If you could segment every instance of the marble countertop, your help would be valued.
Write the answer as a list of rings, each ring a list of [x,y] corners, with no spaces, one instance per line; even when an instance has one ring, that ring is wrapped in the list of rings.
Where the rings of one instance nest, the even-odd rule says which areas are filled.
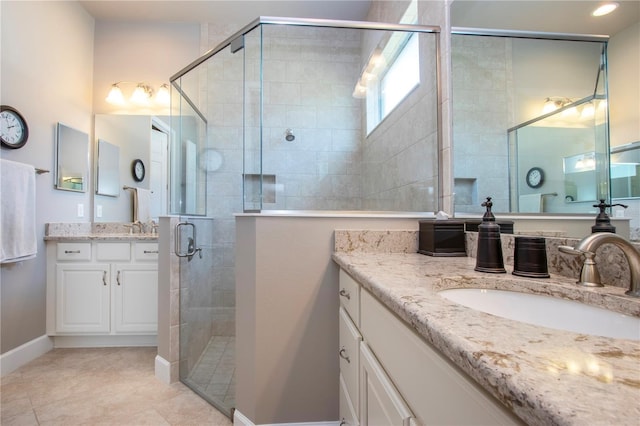
[[[640,418],[640,342],[579,334],[522,323],[483,313],[449,301],[436,294],[440,289],[457,287],[492,288],[541,293],[585,302],[640,317],[640,300],[625,296],[621,287],[583,288],[575,285],[575,279],[554,275],[549,279],[532,279],[513,276],[509,265],[506,274],[487,274],[474,271],[475,259],[470,257],[456,258],[433,257],[409,253],[335,252],[332,259],[416,331],[528,424],[537,425],[637,425]]]

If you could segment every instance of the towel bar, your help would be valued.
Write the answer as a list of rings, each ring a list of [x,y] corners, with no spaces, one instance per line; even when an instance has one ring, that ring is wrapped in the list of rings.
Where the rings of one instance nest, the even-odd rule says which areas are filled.
[[[135,190],[138,188],[132,187],[125,185],[124,187],[123,185],[123,190]],[[153,191],[149,191],[152,193],[153,193]]]
[[[50,173],[50,171],[48,170],[43,169],[39,168],[35,168],[35,170],[36,174],[40,175],[41,174]]]

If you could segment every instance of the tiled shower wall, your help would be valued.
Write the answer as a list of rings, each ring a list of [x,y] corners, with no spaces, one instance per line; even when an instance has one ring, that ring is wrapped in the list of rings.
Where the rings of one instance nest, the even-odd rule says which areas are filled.
[[[361,42],[362,30],[272,25],[262,25],[263,88],[262,165],[264,174],[275,176],[275,200],[265,200],[262,209],[313,210],[357,210],[361,208],[360,160],[361,134],[361,101],[351,96],[361,69]],[[260,64],[256,57],[251,63],[249,78],[257,74]],[[247,121],[254,125],[251,131],[259,132],[258,120],[247,116]],[[286,129],[291,129],[296,140],[286,141]],[[254,48],[246,52],[257,54],[260,49]],[[255,92],[259,91],[259,85],[255,84]],[[252,112],[257,114],[259,110],[255,108]],[[259,42],[256,36],[252,41]]]
[[[507,129],[512,121],[509,115],[511,98],[507,93],[512,93],[511,50],[511,41],[507,38],[452,35],[452,77],[454,106],[453,113],[453,137],[456,142],[456,148],[454,152],[455,200],[455,212],[480,213],[485,209],[480,205],[486,195],[491,195],[495,211],[509,211],[509,189]]]

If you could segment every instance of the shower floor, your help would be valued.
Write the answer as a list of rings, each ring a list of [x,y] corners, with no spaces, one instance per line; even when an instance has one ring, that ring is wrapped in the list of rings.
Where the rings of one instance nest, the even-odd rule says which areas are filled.
[[[197,363],[192,370],[186,380],[191,387],[207,400],[222,411],[229,414],[235,406],[235,336],[213,336],[210,340]]]

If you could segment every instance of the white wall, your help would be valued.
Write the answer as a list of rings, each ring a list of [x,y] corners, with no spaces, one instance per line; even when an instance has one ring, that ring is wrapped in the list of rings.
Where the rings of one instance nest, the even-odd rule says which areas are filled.
[[[45,264],[44,224],[48,222],[85,222],[90,220],[91,189],[84,193],[54,190],[54,172],[55,124],[60,122],[86,133],[92,134],[92,78],[94,21],[77,2],[38,2],[2,1],[0,5],[1,21],[1,44],[0,97],[2,104],[14,106],[23,114],[29,125],[29,140],[23,148],[16,150],[1,149],[2,158],[30,164],[53,172],[36,177],[36,221],[38,244],[38,255],[36,259],[2,266],[0,271],[1,287],[1,314],[2,354],[12,349],[45,334]],[[81,218],[76,217],[77,204],[84,204],[85,216]],[[93,184],[93,179],[89,178],[89,189]]]

